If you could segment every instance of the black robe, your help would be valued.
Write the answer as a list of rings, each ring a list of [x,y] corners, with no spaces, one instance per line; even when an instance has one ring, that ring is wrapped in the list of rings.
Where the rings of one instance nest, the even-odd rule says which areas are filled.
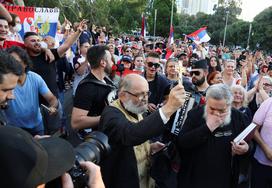
[[[111,147],[111,152],[106,159],[102,160],[101,167],[102,177],[106,187],[109,188],[139,188],[139,181],[137,165],[136,157],[134,151],[133,146],[139,145],[143,143],[152,137],[160,135],[165,130],[165,126],[160,116],[159,111],[154,112],[143,120],[138,123],[133,123],[127,120],[124,114],[118,109],[114,107],[110,106],[106,106],[102,114],[99,126],[99,130],[103,132],[107,135],[109,139],[109,143]]]
[[[239,172],[239,161],[242,156],[232,156],[231,142],[246,126],[243,114],[237,110],[233,109],[231,111],[231,124],[218,128],[212,132],[209,130],[203,117],[204,111],[204,106],[193,109],[190,111],[182,129],[178,136],[177,143],[181,158],[181,162],[180,171],[178,177],[178,188],[228,188],[237,187]]]

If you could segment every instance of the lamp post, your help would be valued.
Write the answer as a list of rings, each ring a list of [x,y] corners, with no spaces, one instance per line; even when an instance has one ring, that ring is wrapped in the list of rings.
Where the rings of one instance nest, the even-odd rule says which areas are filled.
[[[226,35],[228,20],[229,14],[229,10],[227,10],[226,13],[226,19],[224,32],[223,43],[223,48],[225,45]]]
[[[251,35],[252,27],[252,23],[250,23],[249,28],[248,38],[247,43],[247,49],[249,49],[250,35]]]

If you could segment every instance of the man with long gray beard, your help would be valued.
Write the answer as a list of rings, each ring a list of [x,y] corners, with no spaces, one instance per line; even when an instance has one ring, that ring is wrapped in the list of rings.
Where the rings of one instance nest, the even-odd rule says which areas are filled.
[[[102,162],[101,167],[103,180],[106,186],[110,188],[148,188],[152,188],[154,185],[149,175],[149,169],[150,165],[149,157],[151,153],[155,153],[163,148],[163,144],[155,143],[149,144],[148,139],[162,134],[167,127],[166,123],[167,123],[173,113],[184,104],[186,95],[183,87],[180,83],[172,89],[169,95],[169,98],[165,105],[145,118],[143,119],[142,115],[148,108],[148,98],[150,94],[148,83],[143,77],[137,74],[129,74],[121,80],[119,87],[118,99],[114,101],[110,106],[106,106],[101,116],[99,127],[99,130],[103,131],[109,138],[109,144],[111,145],[112,151],[107,159]]]
[[[245,121],[242,113],[232,108],[231,109],[232,96],[228,86],[221,84],[217,84],[209,87],[206,94],[206,105],[197,107],[189,112],[184,124],[183,128],[178,136],[177,143],[179,151],[181,155],[181,169],[178,176],[178,188],[197,188],[201,187],[206,188],[230,188],[237,187],[239,172],[239,160],[242,159],[238,156],[248,153],[249,147],[245,141],[242,141],[238,144],[232,142],[237,135],[245,128]]]

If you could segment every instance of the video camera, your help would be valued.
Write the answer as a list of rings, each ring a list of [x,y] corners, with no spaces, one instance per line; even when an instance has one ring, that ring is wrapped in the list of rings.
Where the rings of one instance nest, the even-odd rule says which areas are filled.
[[[73,183],[75,188],[86,187],[87,187],[88,183],[88,175],[85,170],[81,168],[80,163],[81,162],[88,161],[92,162],[96,164],[99,164],[103,159],[110,151],[110,146],[108,143],[108,137],[104,134],[98,131],[94,131],[90,133],[84,138],[84,142],[79,145],[75,148],[76,161],[74,166],[69,172],[72,178]]]

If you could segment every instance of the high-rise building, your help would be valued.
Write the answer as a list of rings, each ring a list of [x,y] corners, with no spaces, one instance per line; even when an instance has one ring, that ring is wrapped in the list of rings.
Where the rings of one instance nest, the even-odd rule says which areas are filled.
[[[214,13],[214,9],[213,11],[215,5],[218,5],[218,0],[176,0],[177,10],[179,12],[183,12],[190,15],[194,15],[198,13],[199,12],[203,12],[207,14],[212,14]]]

